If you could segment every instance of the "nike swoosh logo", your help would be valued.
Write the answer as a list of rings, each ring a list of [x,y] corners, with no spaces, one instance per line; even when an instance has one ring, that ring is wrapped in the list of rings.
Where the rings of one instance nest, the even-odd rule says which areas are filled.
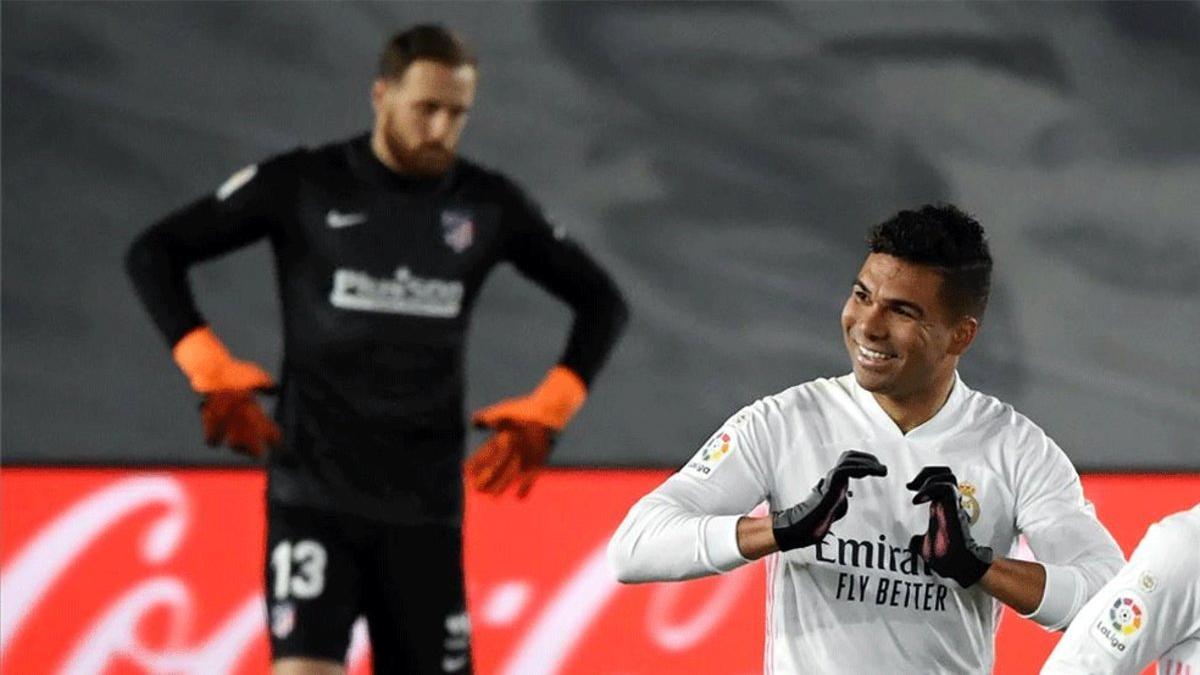
[[[326,217],[326,222],[327,226],[334,229],[348,227],[366,222],[368,216],[364,213],[341,213],[336,210],[330,210]]]
[[[461,670],[466,666],[467,660],[467,656],[462,656],[460,657],[444,657],[442,661],[442,670],[447,673]]]

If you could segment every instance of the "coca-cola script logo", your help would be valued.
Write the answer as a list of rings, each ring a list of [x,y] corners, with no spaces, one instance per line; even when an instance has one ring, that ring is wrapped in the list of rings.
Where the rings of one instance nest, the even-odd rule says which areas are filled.
[[[0,581],[0,655],[6,673],[42,672],[93,673],[120,671],[167,673],[233,673],[262,639],[262,601],[252,584],[257,566],[226,577],[220,571],[228,565],[246,561],[245,552],[221,560],[221,545],[191,546],[202,560],[183,561],[186,540],[203,535],[196,520],[197,491],[207,498],[213,491],[212,476],[198,478],[196,486],[168,474],[118,475],[108,472],[5,472],[5,552]],[[233,527],[234,536],[262,530],[251,510],[243,515],[249,526]],[[203,600],[210,589],[231,602],[208,606]],[[195,574],[197,563],[214,569],[207,579]],[[224,523],[212,522],[210,536],[221,538]],[[45,512],[44,519],[21,518],[21,512]],[[230,543],[256,548],[256,541]]]
[[[269,668],[266,607],[262,599],[265,537],[262,512],[263,478],[256,472],[187,470],[146,473],[113,470],[5,469],[0,475],[0,671],[3,675],[163,673],[211,675],[265,673]],[[749,565],[730,574],[678,584],[618,585],[607,568],[603,552],[608,538],[632,503],[667,477],[664,471],[553,471],[542,477],[527,501],[468,497],[466,521],[466,555],[470,617],[439,617],[456,637],[469,630],[476,673],[530,675],[557,673],[756,673],[762,670],[764,583],[761,565]],[[1200,476],[1088,477],[1083,481],[1103,520],[1128,553],[1151,521],[1194,504]],[[1036,673],[1056,638],[1011,615],[1001,623],[995,671],[1007,673]],[[365,625],[356,625],[348,656],[354,675],[370,672]],[[1119,506],[1136,497],[1144,507],[1136,512]]]
[[[11,470],[4,472],[4,545],[0,585],[0,662],[4,673],[264,673],[268,668],[266,608],[262,596],[263,545],[262,476],[253,472],[187,471],[147,473],[69,470]],[[470,499],[467,516],[467,557],[473,650],[477,672],[533,675],[565,672],[664,672],[667,662],[683,671],[758,672],[762,645],[762,579],[757,566],[706,581],[677,585],[620,586],[608,569],[604,553],[608,537],[633,501],[663,479],[660,473],[634,472],[603,475],[557,472],[544,477],[529,500]],[[358,623],[347,658],[354,673],[370,672],[365,625]],[[720,653],[698,649],[715,638],[723,644]]]

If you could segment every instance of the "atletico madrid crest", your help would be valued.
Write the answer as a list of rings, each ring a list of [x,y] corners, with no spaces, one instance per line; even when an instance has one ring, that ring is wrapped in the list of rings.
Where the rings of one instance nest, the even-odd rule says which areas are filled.
[[[461,253],[472,245],[473,241],[475,228],[472,213],[464,209],[447,209],[442,211],[440,218],[443,240],[455,253]]]

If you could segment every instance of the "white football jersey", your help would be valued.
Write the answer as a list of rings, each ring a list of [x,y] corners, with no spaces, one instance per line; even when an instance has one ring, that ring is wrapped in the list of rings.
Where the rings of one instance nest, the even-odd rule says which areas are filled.
[[[1200,504],[1190,510],[1174,514],[1151,526],[1126,566],[1083,607],[1041,671],[1043,675],[1137,674],[1157,657],[1159,675],[1200,675]]]
[[[1078,476],[1067,457],[1039,427],[998,400],[971,390],[957,378],[946,404],[928,421],[904,435],[869,393],[849,375],[834,379],[819,379],[760,400],[732,416],[680,471],[634,505],[610,543],[609,558],[622,582],[678,580],[727,571],[747,562],[736,545],[737,519],[765,500],[772,512],[802,502],[846,450],[872,452],[888,469],[888,476],[851,480],[848,513],[819,545],[768,557],[766,673],[990,673],[1001,604],[977,586],[967,589],[937,575],[907,551],[910,536],[927,531],[929,506],[912,504],[913,493],[904,486],[926,465],[945,465],[955,472],[974,540],[1003,556],[1014,550],[1022,533],[1047,572],[1046,593],[1031,618],[1050,628],[1066,627],[1076,610],[1125,563],[1119,548],[1085,501]]]

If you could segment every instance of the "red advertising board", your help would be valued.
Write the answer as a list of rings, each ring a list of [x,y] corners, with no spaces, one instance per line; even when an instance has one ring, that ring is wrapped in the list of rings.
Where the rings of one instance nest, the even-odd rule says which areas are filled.
[[[3,539],[0,554],[0,674],[36,673],[264,673],[268,667],[261,580],[263,560],[262,475],[256,472],[183,470],[160,472],[58,469],[7,469],[1,474]],[[603,559],[606,540],[631,504],[668,475],[661,471],[553,471],[543,478],[527,501],[470,497],[467,512],[467,568],[477,672],[525,675],[557,673],[760,673],[763,642],[763,567],[756,563],[726,575],[679,584],[618,585]],[[1184,476],[1087,476],[1084,487],[1127,554],[1154,520],[1194,504],[1200,496],[1200,475]],[[1009,614],[1001,625],[996,673],[1035,673],[1058,637]],[[353,672],[368,673],[365,631],[359,630],[350,655]]]

